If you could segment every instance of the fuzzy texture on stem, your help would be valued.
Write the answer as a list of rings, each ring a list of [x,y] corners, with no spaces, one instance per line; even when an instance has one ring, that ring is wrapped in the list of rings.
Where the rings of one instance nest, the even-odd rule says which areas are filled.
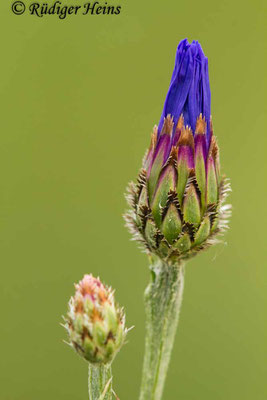
[[[178,322],[182,299],[184,283],[184,263],[178,265],[168,264],[155,257],[150,267],[152,279],[145,291],[146,329],[145,355],[144,360],[140,400],[161,400],[166,376]]]
[[[96,365],[89,363],[88,380],[88,384],[89,400],[112,400],[112,377],[111,366],[102,364]]]

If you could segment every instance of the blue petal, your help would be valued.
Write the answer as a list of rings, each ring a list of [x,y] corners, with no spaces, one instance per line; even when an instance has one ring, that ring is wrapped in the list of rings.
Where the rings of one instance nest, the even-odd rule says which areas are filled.
[[[207,122],[207,138],[209,141],[210,133],[210,129],[209,125],[210,117],[210,91],[208,69],[208,59],[206,58],[200,45],[196,40],[190,44],[186,38],[179,43],[176,54],[175,65],[170,84],[159,125],[159,132],[162,128],[164,119],[170,113],[174,119],[174,131],[181,113],[184,117],[185,125],[189,125],[194,132],[197,118],[201,112]]]

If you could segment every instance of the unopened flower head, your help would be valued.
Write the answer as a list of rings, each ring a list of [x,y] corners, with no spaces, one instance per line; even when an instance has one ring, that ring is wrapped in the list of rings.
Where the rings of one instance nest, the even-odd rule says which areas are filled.
[[[216,139],[213,132],[210,110],[210,91],[208,69],[208,62],[199,43],[195,40],[191,44],[185,39],[178,45],[174,69],[159,125],[154,127],[150,146],[144,159],[143,166],[138,178],[138,184],[129,184],[128,201],[131,209],[125,216],[128,226],[136,239],[142,243],[148,252],[155,254],[168,262],[175,263],[192,256],[215,242],[215,236],[226,229],[230,206],[223,205],[227,193],[230,189],[229,184],[220,172],[219,151]]]
[[[111,288],[106,286],[97,278],[95,278],[91,275],[86,275],[79,283],[75,285],[76,291],[74,296],[70,299],[68,312],[65,326],[69,335],[70,343],[81,356],[91,363],[110,363],[120,349],[124,341],[127,331],[125,327],[125,316],[123,310],[116,305],[114,298],[114,294]]]

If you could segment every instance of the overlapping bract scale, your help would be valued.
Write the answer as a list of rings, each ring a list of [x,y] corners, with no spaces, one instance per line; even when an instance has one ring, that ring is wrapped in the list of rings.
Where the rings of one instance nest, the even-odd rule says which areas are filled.
[[[137,239],[142,242],[147,250],[170,262],[178,262],[183,259],[190,257],[215,242],[215,236],[225,229],[225,221],[228,217],[228,211],[221,206],[230,187],[220,175],[219,164],[219,150],[213,131],[211,122],[209,121],[210,140],[207,136],[207,123],[201,113],[197,119],[194,133],[190,126],[185,126],[182,114],[175,128],[172,117],[168,115],[165,119],[161,132],[155,127],[152,134],[151,143],[141,171],[137,185],[130,184],[128,199],[133,210],[126,215],[127,224]]]

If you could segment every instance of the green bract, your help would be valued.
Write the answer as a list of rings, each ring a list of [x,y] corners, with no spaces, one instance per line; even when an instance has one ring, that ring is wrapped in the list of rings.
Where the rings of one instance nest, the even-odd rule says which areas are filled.
[[[231,206],[223,204],[231,185],[220,174],[218,146],[210,124],[211,138],[207,140],[206,129],[206,122],[201,113],[197,120],[194,135],[190,127],[184,125],[183,115],[180,117],[176,127],[173,126],[173,119],[169,115],[165,120],[161,132],[155,127],[152,135],[151,144],[139,175],[137,184],[130,183],[127,196],[128,202],[131,208],[125,216],[129,228],[135,239],[142,243],[148,253],[155,254],[166,262],[177,263],[194,255],[217,241],[215,237],[226,229]]]

